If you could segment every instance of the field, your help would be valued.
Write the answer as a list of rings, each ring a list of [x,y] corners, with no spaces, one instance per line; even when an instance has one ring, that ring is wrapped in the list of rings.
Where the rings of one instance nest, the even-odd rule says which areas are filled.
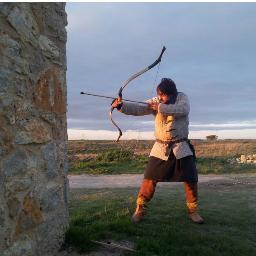
[[[205,220],[205,225],[196,225],[189,220],[186,211],[183,188],[181,183],[157,187],[156,193],[149,205],[149,210],[145,219],[137,225],[132,224],[130,219],[134,210],[138,188],[97,188],[70,189],[70,224],[65,237],[64,251],[59,255],[77,256],[81,254],[91,256],[105,256],[136,255],[140,256],[199,255],[216,256],[220,255],[227,256],[252,256],[256,255],[256,221],[255,217],[256,211],[256,164],[239,164],[234,160],[242,154],[256,154],[256,140],[230,140],[209,142],[197,140],[192,142],[196,148],[197,156],[197,166],[200,174],[218,174],[221,179],[208,181],[204,183],[199,183],[199,201],[200,211]],[[119,144],[109,141],[69,141],[68,151],[69,163],[69,174],[116,174],[143,173],[153,141],[123,141]],[[123,249],[115,249],[98,245],[95,241],[103,242],[109,245],[114,243],[134,249],[134,253]],[[227,175],[230,179],[224,179]]]
[[[134,210],[137,189],[128,188],[118,189],[73,189],[71,193],[70,214],[70,227],[66,234],[66,247],[70,246],[81,252],[97,251],[93,255],[158,255],[162,256],[179,255],[236,256],[234,255],[252,256],[256,255],[256,221],[255,217],[256,211],[255,199],[256,195],[256,174],[250,174],[239,178],[235,177],[230,181],[217,181],[200,184],[200,211],[205,220],[205,224],[201,225],[191,223],[187,216],[184,199],[184,193],[182,184],[178,184],[167,187],[158,187],[155,196],[149,206],[148,214],[142,222],[136,225],[131,223],[130,218]],[[102,241],[114,241],[118,244],[124,244],[136,250],[133,254],[125,251],[121,253],[110,252],[92,242],[93,240]]]
[[[148,160],[148,156],[154,141],[138,141],[134,140],[128,141],[121,141],[119,144],[112,141],[88,141],[82,140],[80,141],[69,141],[68,151],[69,161],[69,174],[111,174],[134,173],[143,173],[145,167]],[[251,164],[239,164],[234,160],[242,154],[256,154],[256,140],[221,140],[212,142],[201,140],[192,140],[192,142],[195,147],[198,160],[197,161],[198,172],[202,174],[216,173],[214,174],[229,173],[250,173],[256,171],[255,165]]]

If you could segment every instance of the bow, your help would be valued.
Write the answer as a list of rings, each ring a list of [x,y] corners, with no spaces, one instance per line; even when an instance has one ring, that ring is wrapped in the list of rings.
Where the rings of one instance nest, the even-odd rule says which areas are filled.
[[[159,56],[155,62],[138,72],[128,78],[123,84],[119,90],[118,95],[119,98],[122,99],[122,93],[125,87],[133,80],[144,73],[148,71],[154,67],[161,62],[161,59],[163,54],[166,49],[167,48],[163,47],[161,52]],[[117,142],[118,142],[122,135],[122,131],[120,128],[113,119],[113,118],[112,114],[114,109],[112,106],[109,112],[110,119],[114,126],[118,129],[119,133],[119,135],[116,141]]]

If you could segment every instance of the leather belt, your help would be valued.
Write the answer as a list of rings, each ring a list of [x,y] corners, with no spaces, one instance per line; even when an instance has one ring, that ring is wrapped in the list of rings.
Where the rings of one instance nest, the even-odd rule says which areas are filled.
[[[188,141],[188,139],[186,138],[182,138],[180,139],[167,141],[163,141],[159,139],[156,139],[156,142],[158,142],[162,144],[166,144],[170,146],[176,143],[183,142],[184,141]]]
[[[157,139],[156,138],[156,142],[158,142],[162,144],[166,144],[168,145],[166,153],[168,153],[169,148],[174,144],[177,143],[185,141],[187,142],[193,154],[194,160],[196,160],[196,155],[194,146],[193,146],[188,138],[181,138],[181,139],[169,141],[164,141]]]

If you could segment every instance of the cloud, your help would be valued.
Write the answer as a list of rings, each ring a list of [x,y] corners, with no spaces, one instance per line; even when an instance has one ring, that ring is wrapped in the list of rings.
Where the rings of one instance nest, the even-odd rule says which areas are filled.
[[[190,132],[189,137],[191,139],[205,139],[209,135],[213,135],[211,134],[217,135],[219,139],[256,139],[256,129],[226,129],[214,131],[205,129],[206,130],[192,131]],[[86,130],[72,129],[68,129],[68,140],[78,140],[82,139],[89,140],[116,140],[118,136],[118,132],[111,131],[107,130]],[[132,130],[128,130],[123,133],[122,140],[128,140],[132,139],[139,140],[154,140],[154,135],[153,131],[144,131]]]
[[[161,64],[156,85],[161,77],[172,77],[180,91],[184,91],[189,97],[191,105],[190,119],[192,123],[208,124],[249,122],[255,120],[256,99],[256,75],[255,71],[256,61],[256,36],[254,32],[256,25],[256,3],[68,3],[66,8],[68,15],[68,33],[67,52],[68,68],[67,72],[68,92],[68,122],[69,128],[89,129],[113,129],[108,119],[108,112],[110,101],[86,97],[79,94],[82,90],[90,92],[115,96],[122,83],[132,74],[151,63],[159,53],[164,44],[168,47]],[[157,68],[146,73],[127,87],[124,92],[124,97],[133,99],[142,100],[152,97],[155,92],[154,82]],[[147,123],[152,117],[135,118],[115,114],[115,118],[125,127],[134,130],[149,130],[153,127]]]

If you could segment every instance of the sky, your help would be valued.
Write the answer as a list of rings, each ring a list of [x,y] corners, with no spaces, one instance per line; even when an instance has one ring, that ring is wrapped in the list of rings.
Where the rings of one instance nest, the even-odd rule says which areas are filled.
[[[167,48],[159,68],[155,67],[132,82],[124,89],[123,98],[142,101],[155,96],[155,90],[162,77],[171,77],[175,82],[178,89],[188,95],[190,102],[190,138],[205,138],[206,135],[215,134],[224,139],[229,138],[256,138],[256,74],[255,70],[256,64],[256,3],[73,3],[69,2],[65,7],[68,15],[67,66],[68,108],[68,131],[69,139],[115,139],[119,133],[109,120],[108,113],[111,101],[79,94],[82,91],[116,97],[118,91],[122,84],[128,77],[152,63],[158,56],[163,46]],[[115,111],[113,115],[115,120],[124,132],[124,139],[152,139],[154,126],[153,116],[136,117],[124,115]]]

